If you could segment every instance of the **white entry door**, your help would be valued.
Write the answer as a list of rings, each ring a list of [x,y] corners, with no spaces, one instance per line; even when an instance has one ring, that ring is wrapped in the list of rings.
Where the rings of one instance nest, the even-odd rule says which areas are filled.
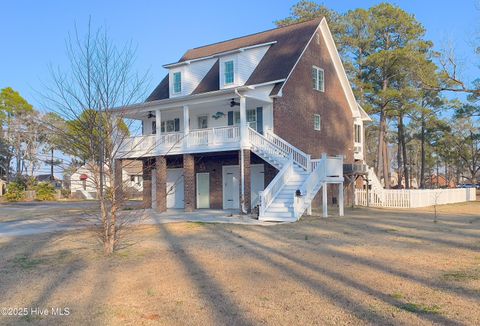
[[[238,165],[234,166],[223,166],[223,209],[240,209],[239,196],[240,174],[239,166]]]
[[[197,208],[210,208],[210,178],[209,173],[197,173],[196,176],[196,190],[197,204]]]
[[[184,208],[184,185],[183,168],[177,168],[175,169],[167,169],[166,191],[167,197],[167,208]]]
[[[264,190],[264,164],[254,164],[256,165],[251,165],[251,208],[253,208],[259,204],[259,192]]]

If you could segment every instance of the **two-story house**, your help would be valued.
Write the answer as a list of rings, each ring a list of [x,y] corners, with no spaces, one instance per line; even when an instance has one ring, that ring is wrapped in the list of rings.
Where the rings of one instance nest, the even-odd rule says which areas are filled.
[[[144,103],[117,110],[125,118],[141,120],[144,135],[130,138],[121,145],[117,159],[138,159],[143,161],[143,198],[145,205],[162,212],[169,208],[179,208],[191,211],[204,208],[248,211],[259,206],[259,219],[277,221],[295,221],[316,202],[322,202],[326,215],[327,189],[335,189],[337,202],[343,215],[343,164],[363,159],[363,123],[368,117],[356,101],[325,19],[316,19],[188,50],[177,62],[164,65],[168,73]]]

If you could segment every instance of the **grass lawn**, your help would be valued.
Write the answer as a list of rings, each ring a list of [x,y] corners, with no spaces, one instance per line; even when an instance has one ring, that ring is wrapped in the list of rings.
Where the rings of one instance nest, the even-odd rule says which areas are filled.
[[[73,324],[132,325],[180,324],[193,325],[253,325],[398,324],[425,325],[431,324],[480,325],[480,202],[440,206],[438,223],[433,223],[433,208],[411,210],[353,209],[346,210],[346,217],[322,218],[318,216],[305,217],[298,223],[267,226],[254,226],[196,223],[178,223],[140,227],[128,234],[129,246],[108,258],[103,258],[93,235],[86,231],[0,239],[0,307],[69,308],[69,316],[4,316],[0,315],[0,324],[31,325]]]

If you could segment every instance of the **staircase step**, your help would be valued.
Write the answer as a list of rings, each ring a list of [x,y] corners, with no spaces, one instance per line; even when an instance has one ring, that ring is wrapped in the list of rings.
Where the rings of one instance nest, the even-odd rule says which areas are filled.
[[[282,217],[275,214],[275,215],[266,214],[260,217],[259,218],[260,221],[282,222],[294,222],[297,220],[291,215],[286,217]]]
[[[293,213],[291,212],[273,212],[269,210],[267,210],[264,215],[264,216],[268,216],[280,218],[289,218],[293,217]]]
[[[270,203],[269,209],[272,208],[288,208],[293,206],[293,200],[289,201],[274,201],[271,205]]]
[[[268,208],[266,213],[290,213],[291,215],[292,211],[292,208],[288,207],[272,207],[271,204]]]

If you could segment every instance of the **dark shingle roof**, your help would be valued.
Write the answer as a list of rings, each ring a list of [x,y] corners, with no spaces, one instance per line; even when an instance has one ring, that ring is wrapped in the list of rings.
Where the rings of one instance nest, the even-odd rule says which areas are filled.
[[[287,78],[308,42],[322,19],[321,18],[305,22],[278,28],[221,42],[188,50],[178,62],[197,59],[237,49],[260,44],[272,42],[277,42],[272,44],[260,62],[247,81],[245,85],[251,85],[263,83]],[[219,89],[218,72],[218,60],[193,92],[195,94],[217,90]],[[168,74],[146,100],[150,101],[164,99],[168,98]]]
[[[192,94],[196,94],[208,92],[218,90],[219,88],[219,60],[217,60],[212,67],[192,93]]]

